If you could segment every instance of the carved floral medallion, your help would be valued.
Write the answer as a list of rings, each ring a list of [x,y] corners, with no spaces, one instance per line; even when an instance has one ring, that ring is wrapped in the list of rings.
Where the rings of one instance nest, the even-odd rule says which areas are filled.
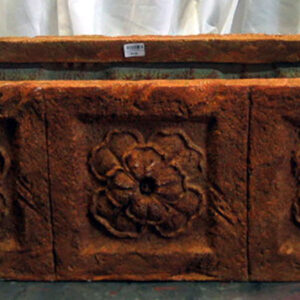
[[[102,143],[93,148],[90,154],[89,161],[90,170],[99,181],[99,188],[94,193],[90,210],[95,220],[103,226],[114,236],[122,238],[137,238],[144,232],[147,227],[163,237],[174,237],[185,231],[193,219],[199,216],[205,206],[205,196],[201,187],[190,184],[191,178],[203,176],[203,155],[201,149],[191,142],[188,136],[182,130],[163,130],[155,133],[146,141],[140,132],[132,130],[112,130],[107,134]]]

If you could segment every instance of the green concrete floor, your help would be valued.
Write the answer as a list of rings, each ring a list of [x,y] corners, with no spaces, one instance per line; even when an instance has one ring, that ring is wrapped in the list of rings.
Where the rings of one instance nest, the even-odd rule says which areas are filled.
[[[300,283],[198,283],[193,282],[171,283],[155,283],[157,282],[145,283],[105,282],[90,283],[76,282],[68,283],[64,282],[54,283],[20,282],[8,282],[2,281],[0,284],[0,300],[60,300],[86,300],[104,300],[108,299],[115,300],[166,300],[170,299],[191,300],[212,300],[216,299],[225,300],[261,300],[259,299],[268,300],[300,300]]]

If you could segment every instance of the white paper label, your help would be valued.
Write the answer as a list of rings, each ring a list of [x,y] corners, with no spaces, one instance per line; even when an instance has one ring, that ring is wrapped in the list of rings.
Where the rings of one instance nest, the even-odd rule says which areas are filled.
[[[132,57],[141,57],[145,56],[145,47],[144,43],[132,43],[130,44],[124,44],[123,49],[124,47],[124,54],[125,58]]]

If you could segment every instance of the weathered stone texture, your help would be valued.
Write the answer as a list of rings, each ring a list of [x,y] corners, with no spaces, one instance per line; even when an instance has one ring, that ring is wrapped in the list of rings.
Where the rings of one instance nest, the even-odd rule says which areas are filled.
[[[300,281],[299,265],[300,261],[300,79],[285,80],[212,80],[104,81],[4,82],[0,84],[0,277],[6,279],[29,280],[215,280]]]
[[[45,62],[50,62],[79,63],[88,62],[92,63],[97,62],[104,63],[127,62],[147,62],[151,63],[156,62],[200,62],[233,63],[244,63],[248,64],[286,62],[299,62],[300,58],[299,50],[300,46],[299,35],[275,35],[253,34],[211,35],[202,35],[182,36],[132,36],[118,37],[96,36],[46,37],[23,38],[21,37],[8,37],[0,38],[0,62],[16,63]],[[128,43],[144,43],[146,54],[144,57],[136,57],[124,58],[123,46]]]
[[[250,280],[279,281],[300,280],[300,238],[299,234],[300,230],[299,224],[300,184],[299,172],[300,164],[299,158],[300,152],[300,88],[296,81],[289,81],[280,85],[271,82],[267,85],[253,88],[252,93],[252,117],[250,131],[250,184],[249,197],[250,205],[249,218],[250,222],[249,226],[250,274]]]
[[[48,185],[47,151],[46,146],[45,121],[45,106],[40,93],[36,87],[29,84],[16,84],[2,83],[0,87],[0,277],[6,279],[29,280],[48,280],[54,278],[54,267],[52,254],[52,240]]]
[[[207,83],[182,81],[140,82],[109,82],[72,83],[56,83],[42,87],[47,106],[51,193],[53,208],[57,278],[90,280],[111,279],[160,280],[247,280],[246,244],[246,173],[248,124],[248,92],[246,87],[233,87],[211,82]]]

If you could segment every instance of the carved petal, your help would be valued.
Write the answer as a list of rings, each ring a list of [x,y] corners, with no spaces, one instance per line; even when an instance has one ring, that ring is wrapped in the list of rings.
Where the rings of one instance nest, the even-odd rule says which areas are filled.
[[[93,202],[91,208],[91,212],[96,221],[106,228],[106,230],[115,236],[122,238],[134,238],[138,237],[141,233],[141,227],[128,218],[119,208],[117,208],[110,202],[105,193],[105,190],[100,189],[95,192],[93,198]]]
[[[138,224],[137,224],[126,215],[125,212],[121,211],[120,212],[116,217],[115,220],[115,226],[118,231],[119,231],[118,234],[119,237],[128,237],[135,238],[142,234],[144,227],[143,227]]]
[[[97,216],[106,218],[108,222],[112,220],[114,215],[118,212],[118,210],[109,200],[106,195],[105,190],[106,189],[101,188],[97,190],[96,190],[93,196],[93,202],[91,208],[91,212],[94,216],[96,218]]]
[[[139,180],[148,175],[154,167],[160,169],[163,164],[162,156],[157,152],[154,148],[146,146],[147,147],[137,147],[125,155],[124,160],[125,164],[132,174]]]
[[[107,176],[109,176],[113,174],[116,169],[120,168],[120,164],[115,156],[105,145],[101,144],[93,149],[91,155],[89,162],[91,169],[91,170],[96,177],[97,178],[101,180],[105,180]]]
[[[170,201],[176,201],[184,191],[184,178],[176,168],[169,166],[165,166],[167,167],[156,170],[153,176],[156,180],[157,186],[156,193],[166,199]]]
[[[130,130],[113,130],[108,133],[108,134],[105,140],[110,150],[120,159],[121,159],[123,155],[136,146],[140,143],[143,143],[143,137],[138,131]]]
[[[174,165],[178,166],[183,173],[189,175],[190,178],[195,177],[199,177],[199,172],[201,177],[204,173],[204,164],[201,158],[202,157],[199,153],[192,149],[188,149],[183,152],[174,160],[173,161]]]
[[[179,130],[174,130],[170,129],[158,132],[151,137],[150,140],[157,145],[163,151],[164,155],[168,161],[180,168],[186,175],[188,174],[191,176],[199,176],[199,171],[202,172],[204,167],[203,164],[203,155],[201,149],[193,143],[187,135],[183,131]]]
[[[182,213],[170,207],[168,213],[168,217],[164,222],[159,225],[155,226],[156,230],[164,237],[174,237],[182,233],[186,228],[188,222],[188,218]]]
[[[128,204],[129,202],[134,196],[138,187],[138,183],[133,179],[126,174],[123,170],[118,170],[113,176],[110,183],[107,187],[107,195],[115,205],[120,207]]]
[[[135,199],[132,204],[128,207],[127,211],[127,215],[134,220],[142,224],[159,224],[165,220],[167,216],[168,212],[165,206],[159,201],[152,197],[149,197],[140,195],[140,197]]]
[[[111,202],[117,207],[122,207],[128,205],[128,204],[130,201],[130,200],[134,195],[134,191],[132,190],[123,190],[115,188],[113,189],[107,189],[106,191],[106,195]]]
[[[117,170],[115,174],[113,175],[112,180],[114,186],[121,189],[132,189],[136,187],[137,183],[134,179],[127,175],[124,171],[120,169],[121,170]]]
[[[150,141],[156,144],[161,148],[159,149],[163,149],[165,156],[168,161],[170,161],[176,157],[182,152],[186,150],[187,148],[187,144],[185,139],[182,133],[180,132],[174,132],[171,130],[164,130],[154,134],[149,140]]]
[[[189,188],[185,193],[181,194],[181,196],[179,200],[173,203],[172,202],[172,206],[189,217],[193,216],[197,213],[199,213],[202,206],[205,205],[204,201],[204,197],[202,193],[198,190],[195,188]]]

